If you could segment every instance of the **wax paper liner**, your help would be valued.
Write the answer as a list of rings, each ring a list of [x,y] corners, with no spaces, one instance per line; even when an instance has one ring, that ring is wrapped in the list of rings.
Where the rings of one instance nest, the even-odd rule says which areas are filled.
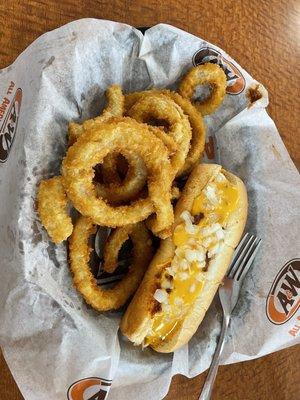
[[[250,206],[247,229],[262,238],[263,244],[252,270],[247,277],[232,322],[222,361],[228,363],[252,359],[296,343],[299,297],[299,250],[300,178],[265,108],[269,102],[266,90],[222,50],[200,38],[168,25],[161,24],[148,29],[144,34],[129,25],[84,18],[42,36],[26,49],[11,66],[0,71],[0,180],[1,184],[0,235],[1,267],[0,296],[0,340],[4,355],[25,399],[35,400],[82,399],[104,399],[107,393],[110,400],[137,399],[158,400],[167,393],[172,375],[179,373],[192,377],[204,371],[209,365],[220,329],[221,314],[218,300],[214,301],[199,329],[188,345],[170,355],[158,354],[151,350],[134,347],[118,335],[119,313],[97,313],[87,306],[73,287],[67,263],[67,252],[65,244],[57,246],[51,243],[37,216],[35,202],[37,185],[41,179],[59,174],[60,164],[65,153],[67,124],[71,120],[81,121],[99,114],[104,104],[104,91],[110,84],[117,83],[127,92],[156,87],[176,88],[181,77],[191,66],[204,62],[216,62],[224,68],[228,80],[227,94],[221,107],[212,115],[205,117],[208,132],[205,161],[218,161],[243,179],[247,186]]]

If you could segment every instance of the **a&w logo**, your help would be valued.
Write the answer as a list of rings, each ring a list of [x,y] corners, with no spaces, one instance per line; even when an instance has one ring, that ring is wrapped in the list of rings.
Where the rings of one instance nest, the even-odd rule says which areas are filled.
[[[108,393],[111,385],[111,381],[105,379],[94,377],[90,377],[77,381],[71,385],[69,389],[67,394],[68,400],[105,400]]]
[[[268,319],[273,323],[277,325],[285,324],[297,311],[300,305],[300,259],[294,259],[285,264],[284,266],[278,273],[272,286],[267,299],[266,308]]]
[[[7,159],[12,145],[14,140],[17,128],[22,98],[22,92],[21,88],[18,88],[11,102],[8,97],[4,97],[0,105],[0,162],[4,163]],[[8,89],[7,94],[10,94],[14,84],[13,81]]]

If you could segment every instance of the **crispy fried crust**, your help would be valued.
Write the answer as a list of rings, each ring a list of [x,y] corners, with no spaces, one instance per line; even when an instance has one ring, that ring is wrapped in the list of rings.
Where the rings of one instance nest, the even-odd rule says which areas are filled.
[[[147,182],[147,169],[143,159],[136,154],[132,153],[124,153],[123,154],[128,162],[128,169],[125,178],[123,182],[116,182],[114,178],[110,183],[105,184],[97,184],[96,188],[98,196],[102,197],[112,204],[118,204],[136,199]],[[103,170],[108,168],[108,164],[110,164],[110,173],[112,174],[117,171],[117,163],[118,159],[115,157],[111,157],[109,155],[104,159]]]
[[[103,270],[109,273],[113,273],[118,265],[118,256],[123,244],[127,241],[134,229],[134,225],[127,225],[122,227],[116,228],[110,235],[107,240],[105,244],[104,251],[104,259]]]
[[[152,228],[154,233],[158,234],[172,225],[174,218],[171,200],[172,171],[168,155],[168,151],[162,142],[154,136],[145,124],[141,124],[129,118],[118,118],[98,125],[93,129],[84,133],[74,145],[70,147],[62,164],[62,171],[65,189],[69,198],[76,209],[83,215],[90,217],[97,225],[115,227],[138,222],[148,217],[154,211],[156,215]],[[102,162],[107,154],[114,151],[121,152],[131,152],[140,156],[143,160],[148,170],[148,197],[144,199],[141,198],[129,205],[112,207],[103,199],[97,197],[93,181],[94,172],[93,167]]]
[[[193,201],[197,197],[210,181],[214,180],[221,170],[228,180],[235,184],[239,192],[239,201],[235,212],[230,217],[225,232],[225,249],[209,262],[207,280],[201,293],[194,305],[190,308],[189,312],[181,324],[179,324],[172,334],[168,336],[168,340],[160,343],[153,346],[156,351],[163,352],[171,352],[188,342],[197,329],[203,318],[226,272],[231,260],[232,254],[241,237],[246,222],[247,214],[247,195],[245,187],[241,180],[228,172],[223,170],[221,166],[212,164],[208,165],[202,164],[196,167],[192,172],[189,178],[175,209],[175,220],[173,228],[178,224],[181,213],[185,210],[191,211]],[[159,249],[153,259],[136,294],[132,300],[121,322],[121,331],[133,342],[137,344],[141,344],[147,334],[148,330],[151,325],[151,317],[155,303],[153,295],[159,285],[161,273],[171,262],[173,258],[175,249],[172,238],[168,238],[162,242]]]
[[[37,198],[38,204],[38,211],[40,219],[43,225],[44,226],[53,242],[57,244],[67,239],[71,235],[73,228],[72,221],[67,212],[67,206],[68,200],[63,186],[61,177],[55,177],[50,179],[41,181],[39,186]]]
[[[202,154],[204,150],[206,131],[203,119],[201,115],[197,111],[193,105],[189,100],[184,98],[178,93],[165,90],[164,93],[170,97],[177,104],[182,108],[183,112],[187,115],[192,131],[192,135],[190,144],[190,148],[186,158],[185,163],[181,172],[182,175],[185,175],[190,172],[195,165],[200,161]]]
[[[133,242],[133,260],[128,272],[123,279],[110,289],[104,290],[98,285],[96,280],[90,270],[89,264],[91,248],[88,243],[89,237],[96,232],[96,227],[90,219],[85,217],[80,217],[75,225],[73,233],[69,240],[69,246],[70,268],[73,274],[73,281],[76,288],[82,295],[88,304],[98,311],[106,311],[120,308],[136,290],[152,257],[152,245],[151,238],[143,223],[139,223],[135,225],[130,233],[130,236]]]
[[[208,63],[199,65],[189,70],[187,74],[183,78],[179,86],[179,93],[185,98],[190,99],[196,108],[202,115],[207,115],[213,113],[219,106],[221,104],[226,93],[226,76],[221,67],[220,68],[217,64]],[[204,85],[207,84],[213,89],[211,95],[203,101],[192,101],[192,98],[195,90],[198,85]]]
[[[105,159],[102,166],[102,173],[105,184],[97,184],[97,190],[100,196],[112,203],[126,202],[135,199],[146,183],[147,170],[142,160],[134,154],[127,156],[130,166],[128,172],[124,181],[122,183],[117,170],[118,154],[108,154]],[[107,105],[100,115],[96,118],[85,121],[82,125],[71,122],[69,125],[69,145],[73,145],[84,132],[96,126],[97,124],[108,121],[111,117],[122,117],[124,113],[124,96],[120,86],[116,85],[111,85],[106,91]]]
[[[190,148],[183,167],[181,171],[181,175],[184,175],[190,172],[193,167],[200,161],[202,154],[204,150],[206,130],[202,116],[196,109],[189,99],[184,98],[180,94],[164,89],[161,90],[153,89],[149,91],[136,92],[125,95],[125,112],[129,113],[129,111],[139,99],[150,94],[162,94],[173,100],[183,111],[188,118],[192,131],[192,135],[190,143]]]
[[[122,117],[124,113],[124,108],[125,100],[122,91],[121,87],[118,85],[112,85],[107,89],[105,93],[107,101],[107,105],[102,112],[100,116],[86,121],[82,124],[71,122],[69,124],[68,131],[69,145],[73,145],[85,130],[89,129],[94,125],[98,123],[104,122],[108,120],[113,117]]]
[[[162,132],[168,137],[172,138],[177,146],[176,150],[171,157],[171,163],[174,174],[174,177],[182,175],[182,172],[189,149],[192,135],[191,127],[187,117],[182,110],[171,98],[160,93],[153,93],[149,91],[146,95],[141,96],[128,112],[128,115],[140,122],[148,123],[147,122],[153,119],[161,121],[168,124],[167,133]]]

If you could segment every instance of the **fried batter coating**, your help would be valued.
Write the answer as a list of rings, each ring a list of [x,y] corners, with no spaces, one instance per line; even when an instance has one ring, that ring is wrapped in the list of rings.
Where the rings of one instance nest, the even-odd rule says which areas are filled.
[[[120,86],[118,85],[112,85],[107,89],[105,93],[107,100],[107,105],[102,112],[100,116],[94,118],[86,121],[82,124],[71,122],[69,124],[68,130],[69,144],[70,146],[76,142],[85,129],[89,129],[95,124],[107,121],[109,119],[112,117],[119,117],[123,116],[124,110],[124,103],[125,99]]]
[[[104,271],[110,273],[114,272],[118,265],[118,255],[121,249],[123,244],[128,240],[132,233],[136,225],[127,225],[122,227],[117,228],[111,233],[106,242],[104,248],[104,262],[103,267]]]
[[[146,123],[152,120],[156,120],[167,125],[165,136],[172,138],[177,146],[177,148],[170,158],[174,176],[180,176],[185,162],[186,157],[189,151],[190,143],[192,135],[191,127],[187,117],[179,106],[170,98],[160,93],[150,93],[143,96],[132,106],[128,112],[128,115],[140,122]]]
[[[227,83],[226,76],[222,68],[216,64],[206,63],[197,66],[189,70],[189,71],[182,79],[179,86],[179,93],[185,98],[190,99],[198,111],[203,115],[208,115],[214,112],[221,104],[226,93],[226,85]],[[198,85],[204,85],[207,84],[211,87],[212,91],[209,97],[202,101],[197,100],[195,101],[192,100],[195,90]]]
[[[73,274],[73,281],[76,288],[82,295],[87,303],[95,309],[99,311],[106,311],[118,309],[132,296],[138,287],[151,260],[153,254],[150,236],[143,223],[139,223],[134,226],[130,235],[133,242],[133,260],[125,277],[112,288],[107,290],[101,288],[92,274],[89,265],[90,254],[91,250],[88,244],[89,237],[96,232],[96,227],[90,219],[81,216],[76,223],[72,234],[69,240],[70,268]]]
[[[75,208],[83,215],[89,217],[98,225],[114,227],[121,226],[142,221],[152,213],[156,214],[152,228],[155,234],[170,227],[173,222],[173,209],[171,203],[171,189],[173,174],[170,162],[168,158],[168,150],[160,140],[154,136],[145,124],[141,124],[130,118],[118,118],[98,125],[93,129],[84,133],[73,146],[69,148],[62,165],[62,174],[64,178],[64,185],[68,196]],[[102,164],[104,157],[111,152],[125,152],[137,154],[142,158],[147,168],[148,197],[139,199],[129,205],[111,207],[103,198],[97,196],[93,181],[95,164]]]
[[[128,112],[133,105],[144,96],[147,96],[152,93],[156,94],[163,94],[169,97],[182,109],[184,113],[188,118],[192,131],[192,136],[191,138],[189,151],[185,160],[185,162],[180,175],[185,175],[190,172],[193,168],[200,160],[204,150],[205,140],[205,127],[203,119],[200,113],[196,109],[189,99],[184,98],[178,93],[163,89],[163,90],[154,89],[149,91],[131,93],[125,96],[125,110]]]
[[[38,213],[41,221],[48,233],[52,241],[57,244],[67,239],[71,235],[73,228],[71,217],[67,213],[67,205],[68,201],[62,182],[62,177],[58,176],[47,180],[42,180],[39,186],[37,195],[38,207]]]
[[[128,169],[124,181],[120,182],[115,182],[113,179],[112,183],[104,184],[96,184],[97,195],[105,199],[110,203],[114,204],[118,204],[136,199],[139,194],[145,185],[147,181],[147,177],[148,175],[146,166],[142,158],[137,155],[138,154],[124,152],[123,154],[128,162]],[[112,160],[116,161],[111,165],[111,171],[117,171],[117,158],[110,158],[109,163]],[[107,167],[107,162],[105,162],[105,167]],[[104,160],[107,161],[107,156]]]

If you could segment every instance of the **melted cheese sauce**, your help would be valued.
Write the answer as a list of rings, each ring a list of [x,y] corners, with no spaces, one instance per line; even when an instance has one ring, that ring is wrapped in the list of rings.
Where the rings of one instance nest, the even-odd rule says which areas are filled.
[[[188,279],[183,281],[175,276],[174,281],[174,290],[172,290],[169,296],[168,308],[163,306],[164,311],[156,314],[153,319],[152,330],[152,334],[146,338],[146,344],[153,344],[167,338],[181,321],[191,305],[195,302],[201,291],[204,284],[204,279],[201,283],[196,280],[195,276],[199,274],[199,269],[194,266],[191,269]],[[191,285],[194,285],[194,292],[190,292]]]
[[[209,259],[214,257],[219,248],[224,234],[222,229],[226,224],[231,213],[236,209],[239,197],[237,188],[227,181],[222,173],[219,178],[208,185],[194,201],[191,214],[185,211],[182,215],[183,222],[178,224],[173,234],[173,241],[176,247],[175,255],[170,268],[166,268],[162,277],[162,288],[172,288],[165,290],[168,294],[162,303],[162,310],[154,315],[152,322],[152,328],[145,340],[145,345],[154,345],[167,338],[183,320],[185,316],[200,294],[205,283],[206,269]],[[201,218],[198,223],[194,224],[193,217],[200,214]]]
[[[219,222],[223,225],[225,225],[230,215],[236,208],[239,197],[238,189],[227,180],[223,182],[216,182],[215,184],[219,199],[218,203],[211,206],[211,209],[207,209],[207,204],[204,191],[195,199],[193,204],[192,211],[192,215],[196,215],[202,212],[205,214],[206,218],[209,218],[209,215],[213,214],[217,214]]]

